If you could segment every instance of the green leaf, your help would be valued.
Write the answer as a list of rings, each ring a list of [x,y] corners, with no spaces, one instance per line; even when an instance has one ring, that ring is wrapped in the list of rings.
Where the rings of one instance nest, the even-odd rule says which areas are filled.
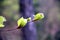
[[[31,17],[30,17],[26,19],[28,20],[26,21],[31,21]]]
[[[4,27],[3,23],[6,21],[5,17],[1,16],[0,17],[0,27]]]
[[[34,20],[40,20],[44,18],[44,14],[42,13],[38,13],[34,16]]]
[[[18,27],[24,27],[27,23],[27,19],[25,19],[22,17],[17,21]]]
[[[21,26],[24,27],[27,23],[27,19],[25,19],[21,22]]]
[[[6,25],[0,24],[0,28],[5,26]]]
[[[5,22],[6,21],[5,17],[1,16],[0,17],[0,22]]]

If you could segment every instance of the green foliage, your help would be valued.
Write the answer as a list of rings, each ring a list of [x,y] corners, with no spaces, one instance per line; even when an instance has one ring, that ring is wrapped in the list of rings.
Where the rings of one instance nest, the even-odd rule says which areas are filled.
[[[25,19],[22,17],[17,21],[18,27],[24,27],[27,23],[27,19]]]
[[[24,27],[27,23],[27,22],[31,21],[31,17],[30,17],[26,19],[25,20],[22,16],[20,19],[18,19],[17,23],[18,27]],[[35,21],[40,20],[44,18],[44,14],[42,13],[37,13],[34,17],[32,21]]]
[[[0,27],[4,27],[3,23],[6,21],[5,17],[1,16],[0,17]]]
[[[7,20],[11,20],[12,23],[12,20],[15,21],[19,18],[20,15],[18,14],[19,12],[19,0],[4,0],[2,3],[3,7],[3,11],[2,9],[3,15],[7,17]],[[17,16],[16,17],[16,15],[17,15]]]
[[[42,13],[38,13],[34,16],[34,20],[40,20],[44,18],[44,14]]]
[[[31,21],[31,17],[30,17],[26,19],[28,20],[26,21]]]

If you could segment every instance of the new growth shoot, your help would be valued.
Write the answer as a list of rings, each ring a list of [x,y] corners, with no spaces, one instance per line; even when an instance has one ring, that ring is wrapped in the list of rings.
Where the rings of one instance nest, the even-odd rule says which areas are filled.
[[[30,17],[26,19],[25,20],[22,16],[17,22],[19,28],[24,27],[27,23],[28,22],[32,21],[32,22],[43,19],[44,18],[44,14],[42,13],[36,13],[38,14],[34,15],[34,17],[31,21],[31,17]]]
[[[19,29],[25,27],[26,24],[31,21],[34,22],[40,20],[44,18],[44,14],[42,13],[37,13],[36,16],[35,14],[33,19],[30,17],[26,19],[22,17],[21,18],[17,20],[17,25],[18,27],[14,29],[9,30],[5,30],[5,31],[9,31]],[[4,27],[3,23],[6,21],[5,17],[1,16],[0,17],[0,27]]]
[[[0,16],[0,28],[4,27],[5,25],[2,23],[6,22],[6,18],[2,16]]]

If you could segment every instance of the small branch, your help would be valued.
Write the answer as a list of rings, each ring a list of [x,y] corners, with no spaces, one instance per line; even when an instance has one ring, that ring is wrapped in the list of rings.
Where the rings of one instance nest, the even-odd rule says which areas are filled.
[[[5,29],[0,31],[13,31],[14,30],[24,28],[22,27],[16,27],[18,28],[10,29]],[[32,22],[34,22],[38,20],[34,20],[33,18]]]

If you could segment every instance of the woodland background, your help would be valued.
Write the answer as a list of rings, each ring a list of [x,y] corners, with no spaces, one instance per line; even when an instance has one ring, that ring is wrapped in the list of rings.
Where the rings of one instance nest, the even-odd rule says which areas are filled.
[[[0,16],[2,16],[6,17],[7,21],[5,24],[5,27],[4,28],[0,28],[0,40],[60,40],[60,0],[0,0]],[[19,18],[23,16],[25,18],[32,17],[33,19],[33,15],[37,13],[39,13],[37,12],[44,13],[45,16],[44,19],[34,22],[31,22],[27,23],[27,24],[24,28],[20,29],[18,29],[10,31],[1,31],[3,30],[16,28],[17,26],[16,22]]]

